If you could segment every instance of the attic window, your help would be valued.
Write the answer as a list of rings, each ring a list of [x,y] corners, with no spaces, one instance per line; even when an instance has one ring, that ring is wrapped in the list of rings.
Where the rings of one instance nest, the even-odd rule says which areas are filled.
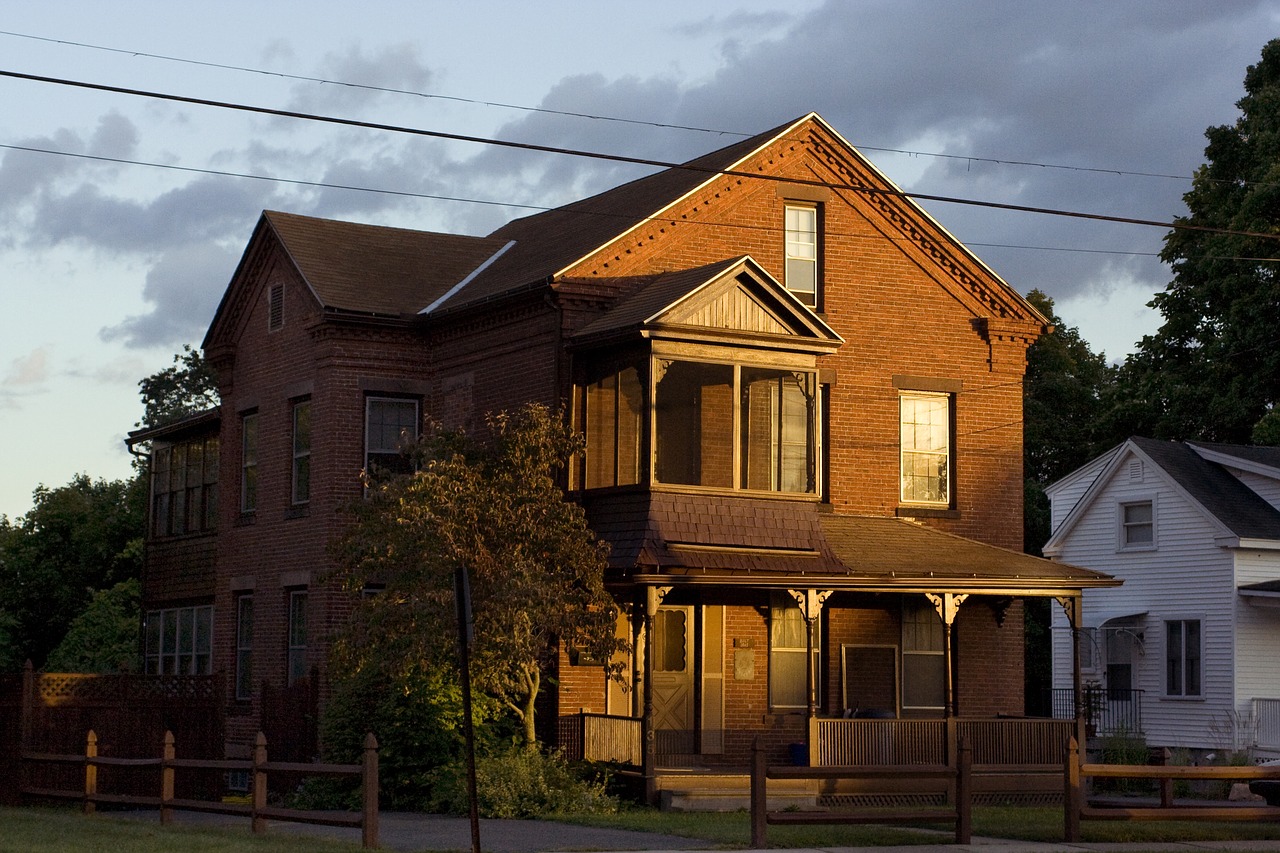
[[[283,284],[275,284],[270,287],[269,294],[269,331],[276,331],[282,328],[283,324]]]

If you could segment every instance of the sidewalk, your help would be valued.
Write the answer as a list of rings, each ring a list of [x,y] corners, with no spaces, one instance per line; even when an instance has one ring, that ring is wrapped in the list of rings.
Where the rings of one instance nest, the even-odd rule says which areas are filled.
[[[485,853],[569,853],[573,851],[609,851],[613,853],[647,853],[651,851],[682,851],[686,853],[713,850],[704,840],[628,830],[588,827],[551,821],[481,819],[480,826],[481,845]],[[1100,843],[1030,842],[976,837],[970,845],[930,844],[899,846],[824,848],[817,850],[791,848],[788,853],[942,853],[946,851],[981,851],[987,853],[1080,853],[1087,850],[1102,853],[1199,853],[1206,851],[1234,851],[1238,853],[1280,853],[1280,841],[1192,841],[1176,843]],[[380,840],[382,849],[415,853],[423,851],[469,851],[472,846],[468,819],[398,812],[383,812],[380,817]],[[346,840],[356,845],[361,842],[359,829],[270,821],[268,833],[288,833]],[[237,827],[249,833],[247,818],[179,811],[175,815],[175,823]],[[106,817],[126,817],[159,822],[155,810],[126,813],[105,813]],[[735,851],[735,853],[765,853],[761,851]]]

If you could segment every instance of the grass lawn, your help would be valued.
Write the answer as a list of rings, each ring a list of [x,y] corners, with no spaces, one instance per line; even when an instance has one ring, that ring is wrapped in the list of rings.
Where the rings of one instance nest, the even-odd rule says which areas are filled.
[[[747,847],[750,841],[750,818],[747,812],[713,813],[688,813],[666,812],[638,808],[613,815],[592,815],[562,818],[567,822],[673,834],[705,840],[709,846]],[[1082,821],[1081,830],[1083,842],[1164,842],[1206,840],[1280,840],[1280,824],[1270,823],[1173,821],[1163,822]],[[834,826],[769,826],[768,837],[771,847],[873,846],[903,844],[952,843],[954,836],[950,825],[908,827]],[[978,807],[973,812],[974,836],[1046,842],[1063,842],[1063,812],[1061,807]]]
[[[263,836],[252,835],[247,818],[242,828],[230,829],[177,826],[111,817],[109,813],[86,817],[77,811],[65,808],[0,808],[0,853],[171,853],[178,850],[188,853],[350,853],[362,849],[356,845],[290,834],[277,830]]]

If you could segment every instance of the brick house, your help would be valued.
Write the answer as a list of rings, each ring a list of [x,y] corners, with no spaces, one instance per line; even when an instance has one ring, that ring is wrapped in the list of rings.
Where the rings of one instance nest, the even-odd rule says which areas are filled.
[[[1047,321],[815,114],[573,204],[511,222],[484,238],[263,213],[202,345],[220,376],[221,410],[145,435],[155,452],[157,518],[174,510],[173,445],[220,440],[215,482],[200,493],[203,527],[153,525],[147,576],[148,658],[165,667],[169,619],[190,621],[191,644],[212,650],[199,666],[228,676],[228,749],[245,744],[258,729],[307,718],[326,693],[326,638],[346,619],[355,601],[323,580],[338,509],[361,494],[360,471],[372,464],[403,465],[398,443],[429,415],[448,424],[471,424],[485,413],[534,401],[567,406],[589,449],[567,487],[612,549],[609,581],[634,644],[626,685],[606,683],[601,666],[563,648],[548,716],[567,724],[588,714],[645,721],[643,763],[741,764],[757,734],[781,755],[815,717],[989,717],[1023,714],[1023,598],[1052,596],[1074,613],[1084,589],[1115,584],[1108,576],[1022,555],[1022,380],[1026,351]],[[184,664],[180,629],[172,638],[174,667]],[[195,477],[187,449],[182,489]],[[213,471],[205,444],[200,483]]]

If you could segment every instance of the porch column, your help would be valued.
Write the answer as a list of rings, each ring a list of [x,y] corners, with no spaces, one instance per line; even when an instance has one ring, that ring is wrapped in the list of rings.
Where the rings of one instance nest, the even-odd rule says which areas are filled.
[[[788,593],[797,603],[806,624],[806,670],[807,720],[815,717],[818,704],[817,693],[820,680],[815,669],[815,657],[814,653],[817,643],[817,632],[820,616],[826,600],[832,595],[833,590],[797,589],[788,589]]]
[[[658,608],[670,587],[646,586],[643,608],[643,709],[641,725],[642,729],[642,771],[644,782],[646,803],[657,806],[656,767],[656,734],[654,728],[654,710],[652,685],[653,663],[653,634],[655,618]]]
[[[956,716],[958,711],[957,698],[953,675],[953,632],[954,624],[959,608],[968,597],[968,594],[942,592],[937,594],[929,593],[925,594],[934,607],[943,622],[945,715],[949,717]]]
[[[1073,709],[1076,723],[1076,739],[1083,753],[1086,747],[1086,719],[1081,666],[1080,643],[1080,627],[1082,620],[1082,595],[1075,596],[1059,596],[1057,600],[1064,612],[1071,628]]]

